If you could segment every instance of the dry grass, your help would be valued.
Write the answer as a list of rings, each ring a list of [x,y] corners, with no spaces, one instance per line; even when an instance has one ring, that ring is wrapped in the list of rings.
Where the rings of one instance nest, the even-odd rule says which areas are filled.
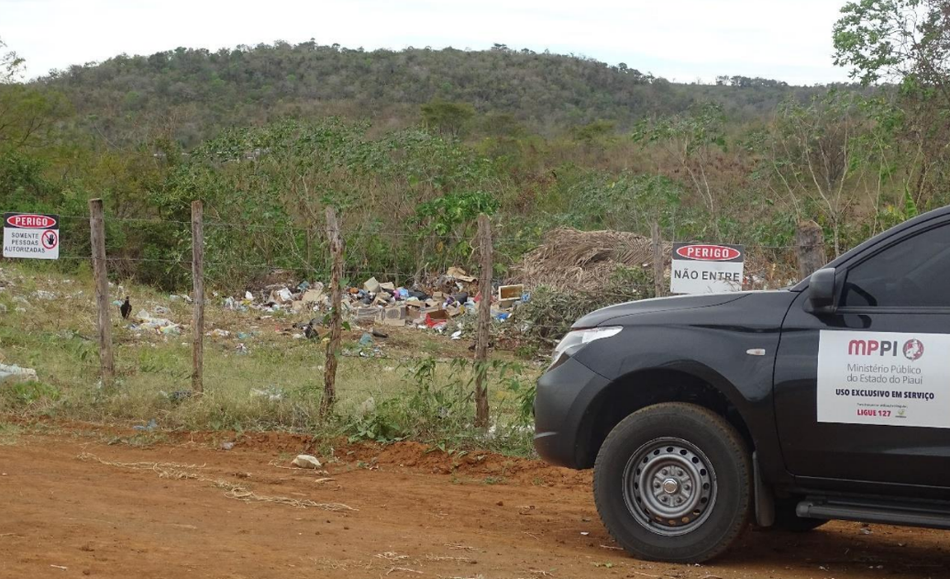
[[[513,280],[533,288],[543,285],[561,291],[582,292],[595,291],[601,288],[618,267],[639,267],[652,265],[652,239],[635,234],[616,231],[582,231],[562,227],[546,234],[542,245],[525,255],[522,261],[513,271]],[[671,245],[664,244],[664,255],[669,255]]]

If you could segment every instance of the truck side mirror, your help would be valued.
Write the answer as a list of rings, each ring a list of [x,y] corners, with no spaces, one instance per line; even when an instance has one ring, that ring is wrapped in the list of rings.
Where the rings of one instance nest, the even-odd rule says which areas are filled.
[[[833,313],[835,309],[834,305],[835,299],[835,286],[836,270],[833,268],[826,268],[815,271],[810,277],[807,295],[806,310],[812,313]]]

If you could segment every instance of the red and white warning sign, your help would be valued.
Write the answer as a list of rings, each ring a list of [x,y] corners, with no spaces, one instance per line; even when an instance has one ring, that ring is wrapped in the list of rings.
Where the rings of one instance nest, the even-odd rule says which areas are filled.
[[[737,291],[742,289],[744,259],[744,247],[740,245],[728,245],[693,243],[676,243],[673,248],[671,278],[671,292],[677,294],[698,294]]]
[[[3,225],[3,258],[58,259],[60,238],[59,233],[59,218],[55,215],[50,215],[23,213],[5,213]]]

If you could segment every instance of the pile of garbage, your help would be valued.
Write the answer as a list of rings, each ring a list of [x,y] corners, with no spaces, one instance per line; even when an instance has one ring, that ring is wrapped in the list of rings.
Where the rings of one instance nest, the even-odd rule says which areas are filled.
[[[451,320],[467,315],[474,315],[482,298],[477,279],[459,267],[452,267],[427,286],[402,287],[390,282],[381,282],[375,277],[368,278],[361,286],[344,288],[341,307],[344,320],[364,324],[378,324],[397,327],[413,326],[444,331]],[[321,282],[304,281],[293,287],[283,284],[268,285],[255,292],[246,291],[243,298],[227,297],[223,303],[224,308],[236,311],[282,312],[296,314],[328,314],[331,309],[329,288]],[[490,292],[493,319],[505,321],[516,306],[529,298],[522,285],[502,286]]]

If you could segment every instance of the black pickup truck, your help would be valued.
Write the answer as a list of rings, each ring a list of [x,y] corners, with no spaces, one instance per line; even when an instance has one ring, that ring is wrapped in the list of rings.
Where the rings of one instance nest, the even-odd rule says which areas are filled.
[[[535,449],[550,463],[577,469],[594,468],[594,497],[603,523],[618,543],[637,558],[698,563],[722,553],[753,520],[758,526],[805,532],[833,519],[950,529],[950,207],[924,214],[870,239],[787,290],[671,297],[622,304],[598,310],[578,320],[556,349],[551,366],[539,380],[535,405]]]

